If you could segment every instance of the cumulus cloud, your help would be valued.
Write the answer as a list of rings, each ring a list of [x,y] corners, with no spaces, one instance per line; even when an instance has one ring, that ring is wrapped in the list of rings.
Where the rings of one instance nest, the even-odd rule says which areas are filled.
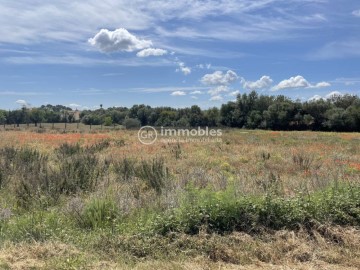
[[[224,85],[219,85],[221,86],[218,86],[209,90],[208,93],[209,94],[212,96],[215,96],[223,92],[227,92],[229,91],[228,87]]]
[[[341,96],[344,94],[338,91],[333,91],[329,93],[324,96],[316,95],[315,95],[307,100],[310,101],[316,101],[322,99],[329,99],[335,96]]]
[[[357,17],[360,17],[360,10],[355,10],[352,12],[352,16],[353,15]]]
[[[122,51],[131,52],[148,48],[152,46],[152,41],[150,40],[140,39],[123,28],[120,28],[113,31],[106,29],[101,29],[94,37],[89,39],[88,42],[102,52],[107,53]]]
[[[247,81],[243,79],[242,81],[244,89],[251,90],[258,90],[265,89],[270,87],[273,81],[269,76],[262,76],[260,79],[254,82],[250,81]]]
[[[24,107],[29,107],[30,105],[27,101],[20,99],[19,101],[18,99],[15,103]]]
[[[140,51],[136,54],[139,57],[144,57],[155,56],[159,56],[166,55],[168,53],[167,50],[161,49],[152,48],[148,48]]]
[[[328,99],[329,98],[331,98],[335,96],[342,96],[343,94],[341,92],[337,91],[333,91],[329,93],[324,97]]]
[[[179,65],[179,68],[175,70],[178,72],[180,71],[181,72],[185,75],[189,75],[191,72],[191,68],[188,67],[184,64],[186,63],[180,62],[176,63]]]
[[[191,96],[191,98],[197,100],[199,98],[196,96]]]
[[[318,95],[314,95],[314,96],[308,99],[308,101],[316,101],[322,99],[322,96]]]
[[[223,99],[223,97],[219,95],[215,95],[217,96],[212,96],[210,99],[210,101],[222,101]]]
[[[313,88],[318,88],[327,87],[331,86],[331,84],[327,82],[320,82],[318,83],[314,86],[310,87]]]
[[[187,94],[183,91],[175,91],[170,94],[173,96],[184,96]]]
[[[238,75],[233,71],[232,70],[228,70],[225,74],[221,71],[215,71],[215,72],[211,74],[207,74],[202,77],[201,82],[206,85],[228,85],[232,83],[238,79]]]
[[[302,76],[298,75],[299,76],[291,77],[288,79],[281,81],[279,84],[272,88],[272,91],[284,90],[287,89],[306,88],[319,88],[331,86],[331,84],[327,82],[320,82],[314,85],[310,83]]]

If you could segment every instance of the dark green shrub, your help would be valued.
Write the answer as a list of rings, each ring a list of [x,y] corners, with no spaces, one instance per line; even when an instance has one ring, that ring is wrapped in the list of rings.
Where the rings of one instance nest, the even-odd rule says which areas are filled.
[[[136,129],[140,127],[141,125],[140,121],[137,119],[132,118],[128,118],[124,120],[123,125],[124,125],[126,129]]]
[[[95,188],[100,178],[106,170],[105,164],[102,164],[96,156],[92,154],[81,154],[79,155],[75,155],[63,160],[59,161],[59,168],[57,172],[53,176],[56,183],[56,188],[59,193],[69,194],[73,194],[79,191],[93,191]]]

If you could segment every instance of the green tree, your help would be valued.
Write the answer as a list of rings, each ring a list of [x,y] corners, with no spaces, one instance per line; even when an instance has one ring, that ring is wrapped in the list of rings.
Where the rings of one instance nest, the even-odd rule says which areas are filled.
[[[5,125],[6,123],[7,118],[6,117],[6,112],[1,110],[0,111],[0,123],[1,125]]]
[[[41,124],[44,120],[45,116],[45,112],[43,110],[34,108],[30,112],[30,116],[31,122],[32,120],[37,128],[38,123],[40,123],[40,128],[41,126]]]
[[[127,118],[126,120],[125,118],[123,125],[124,125],[126,129],[132,129],[139,128],[141,125],[140,121],[137,119],[131,118]]]
[[[104,125],[107,126],[111,126],[113,124],[112,117],[110,116],[108,116],[104,118]]]

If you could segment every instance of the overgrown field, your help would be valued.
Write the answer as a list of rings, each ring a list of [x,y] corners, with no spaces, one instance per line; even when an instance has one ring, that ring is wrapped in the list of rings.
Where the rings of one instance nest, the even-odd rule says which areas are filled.
[[[1,131],[0,137],[0,269],[235,269],[360,269],[360,133],[277,132],[267,131],[224,130],[220,142],[165,143],[157,142],[152,145],[142,145],[138,140],[136,131],[119,130],[100,133],[41,133],[21,131]]]

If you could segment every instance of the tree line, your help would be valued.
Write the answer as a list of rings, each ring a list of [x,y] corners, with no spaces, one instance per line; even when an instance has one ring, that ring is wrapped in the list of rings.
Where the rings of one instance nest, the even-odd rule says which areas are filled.
[[[282,95],[275,96],[261,95],[254,91],[248,94],[237,95],[236,100],[224,104],[219,108],[215,107],[202,110],[197,104],[188,108],[157,107],[153,108],[145,105],[135,105],[130,108],[124,107],[113,107],[105,109],[101,105],[99,109],[81,111],[77,117],[71,108],[60,105],[44,105],[38,108],[31,109],[24,107],[20,109],[8,111],[0,110],[0,124],[7,125],[33,124],[36,126],[40,123],[64,123],[81,122],[87,125],[123,125],[127,128],[134,128],[147,125],[156,126],[189,127],[205,126],[214,127],[227,127],[256,129],[289,130],[344,131],[360,131],[360,98],[356,95],[333,96],[327,99],[321,99],[303,102],[299,100],[294,100]]]

